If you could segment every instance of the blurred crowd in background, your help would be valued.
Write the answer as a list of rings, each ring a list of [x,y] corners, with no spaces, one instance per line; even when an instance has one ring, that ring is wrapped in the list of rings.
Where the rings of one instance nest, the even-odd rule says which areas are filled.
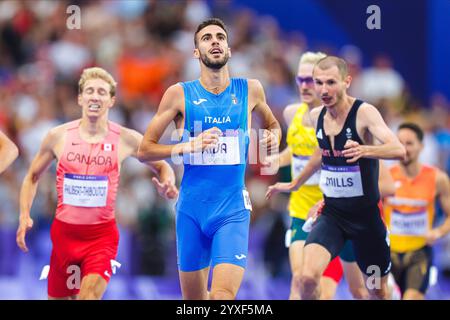
[[[163,92],[173,83],[199,78],[199,65],[192,55],[194,46],[193,37],[197,25],[206,18],[219,17],[227,24],[232,55],[229,62],[231,76],[259,79],[265,90],[268,103],[286,133],[287,126],[282,117],[283,107],[299,100],[295,77],[300,56],[305,51],[319,51],[343,57],[347,61],[353,78],[350,94],[376,105],[393,131],[404,120],[414,121],[422,126],[426,132],[422,161],[450,172],[450,103],[442,93],[435,92],[429,101],[422,102],[417,99],[387,53],[379,53],[368,66],[362,64],[364,53],[354,43],[337,48],[331,46],[311,47],[301,30],[284,32],[274,17],[259,14],[251,9],[237,6],[228,0],[208,1],[59,1],[36,0],[32,1],[0,1],[0,129],[13,139],[20,148],[20,158],[0,177],[0,277],[12,277],[19,274],[19,266],[13,261],[19,261],[22,255],[15,246],[15,232],[18,222],[20,185],[28,167],[47,131],[56,125],[79,118],[82,111],[77,104],[78,82],[83,67],[100,66],[112,73],[118,83],[116,106],[110,111],[110,120],[143,133],[156,111]],[[151,172],[137,161],[128,160],[122,169],[116,212],[122,238],[119,260],[123,265],[121,272],[131,275],[176,277],[176,262],[173,202],[166,201],[157,195],[151,182]],[[270,277],[289,279],[289,268],[283,235],[290,222],[287,211],[287,195],[279,195],[268,202],[263,198],[268,185],[278,180],[290,180],[290,169],[285,167],[276,176],[262,176],[258,165],[249,165],[247,183],[253,204],[251,246],[254,241],[259,241],[252,250],[259,267]],[[49,229],[56,206],[55,164],[41,180],[31,214],[36,224],[27,239],[30,249],[28,263],[35,266],[34,273],[48,263],[50,246]],[[66,8],[72,4],[80,5],[82,15],[81,29],[69,30],[66,25],[68,15]],[[450,269],[450,241],[445,239],[440,269]],[[166,131],[162,141],[170,143],[173,126]],[[178,184],[182,174],[182,166],[175,166]]]

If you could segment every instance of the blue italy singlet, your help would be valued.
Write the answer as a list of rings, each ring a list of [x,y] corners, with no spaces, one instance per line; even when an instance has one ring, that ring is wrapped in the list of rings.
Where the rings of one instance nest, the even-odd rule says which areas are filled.
[[[208,91],[201,85],[199,80],[181,83],[185,97],[185,129],[182,142],[189,142],[204,131],[217,126],[223,133],[215,149],[184,155],[184,170],[177,207],[177,242],[179,266],[182,271],[191,271],[198,270],[207,266],[225,262],[245,267],[248,243],[249,212],[251,205],[244,181],[249,142],[248,127],[248,86],[247,79],[231,78],[229,86],[221,93],[216,95]]]
[[[214,127],[219,128],[223,134],[216,148],[212,150],[184,156],[184,173],[181,185],[181,193],[189,194],[197,199],[206,200],[231,196],[236,189],[243,189],[249,139],[247,134],[248,120],[247,114],[248,106],[247,96],[248,92],[247,79],[231,79],[227,89],[218,95],[209,92],[201,85],[199,80],[182,83],[185,95],[185,133],[183,137],[184,142],[194,138],[204,131]]]

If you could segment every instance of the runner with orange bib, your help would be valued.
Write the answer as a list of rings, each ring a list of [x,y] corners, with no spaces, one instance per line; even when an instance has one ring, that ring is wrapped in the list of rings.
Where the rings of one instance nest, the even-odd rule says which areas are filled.
[[[390,232],[392,271],[396,281],[400,288],[403,300],[412,300],[424,299],[426,291],[429,285],[429,276],[432,263],[432,251],[431,246],[450,231],[450,185],[448,175],[437,168],[419,163],[419,154],[423,148],[423,131],[419,126],[413,123],[405,123],[399,126],[398,134],[399,140],[406,148],[406,158],[398,164],[390,168],[396,187],[395,195],[386,199],[384,207],[385,217]],[[438,227],[432,228],[435,217],[435,201],[438,197],[443,210],[447,215],[446,221]]]

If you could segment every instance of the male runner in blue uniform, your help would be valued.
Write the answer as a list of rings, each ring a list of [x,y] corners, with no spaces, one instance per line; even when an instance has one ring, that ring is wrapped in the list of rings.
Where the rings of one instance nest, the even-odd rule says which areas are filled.
[[[251,112],[256,111],[260,116],[265,133],[260,143],[270,149],[278,148],[281,135],[280,127],[266,102],[263,89],[259,81],[251,79],[230,78],[227,63],[231,53],[228,43],[228,34],[222,21],[218,19],[209,19],[199,25],[194,37],[195,48],[194,53],[195,58],[199,59],[201,74],[198,80],[172,85],[164,94],[157,113],[148,127],[140,147],[139,156],[141,160],[162,159],[176,155],[184,155],[184,172],[176,212],[177,252],[182,294],[184,299],[208,299],[207,285],[210,265],[213,269],[210,299],[234,299],[240,286],[246,265],[251,204],[245,186],[244,179],[249,139],[248,131],[251,126]],[[162,145],[157,142],[171,121],[175,121],[177,128],[184,129],[183,142],[173,145]]]
[[[267,198],[278,192],[295,190],[303,183],[305,178],[321,166],[320,187],[324,194],[325,206],[314,227],[306,239],[301,284],[302,299],[318,299],[320,294],[318,283],[322,274],[328,264],[341,250],[346,240],[352,240],[357,263],[366,278],[366,286],[372,298],[385,299],[389,297],[387,285],[388,275],[391,266],[388,233],[382,218],[380,207],[380,195],[378,187],[379,167],[378,159],[402,159],[405,154],[405,149],[396,136],[387,126],[376,107],[347,95],[347,90],[351,82],[345,61],[337,57],[329,56],[322,59],[315,65],[313,73],[316,90],[321,98],[323,105],[312,110],[310,115],[315,127],[320,149],[313,156],[300,175],[290,183],[278,183],[268,188]]]

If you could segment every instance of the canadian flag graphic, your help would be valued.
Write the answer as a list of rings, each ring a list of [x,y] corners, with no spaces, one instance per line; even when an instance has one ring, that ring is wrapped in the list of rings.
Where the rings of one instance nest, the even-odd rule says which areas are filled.
[[[107,144],[102,144],[102,150],[105,151],[113,151],[114,149],[114,145],[109,143],[105,143]]]

